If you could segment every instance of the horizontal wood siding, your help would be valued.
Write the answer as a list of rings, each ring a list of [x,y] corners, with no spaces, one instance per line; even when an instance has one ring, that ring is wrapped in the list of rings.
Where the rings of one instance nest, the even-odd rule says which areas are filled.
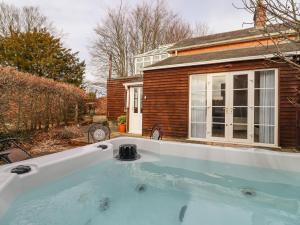
[[[127,77],[129,78],[117,79],[112,79],[107,81],[107,116],[108,120],[115,120],[121,115],[125,115],[126,113],[125,105],[126,103],[126,91],[124,85],[124,83],[134,82],[138,82],[142,81],[140,77]]]
[[[162,128],[165,136],[184,138],[188,138],[189,108],[189,75],[194,74],[215,73],[222,72],[235,71],[252,70],[270,68],[279,68],[279,103],[280,107],[279,116],[279,145],[284,147],[289,146],[297,146],[299,141],[299,122],[296,108],[291,105],[287,98],[292,97],[296,95],[296,88],[300,88],[300,81],[296,75],[300,76],[300,72],[285,64],[279,64],[273,63],[263,60],[249,61],[233,63],[220,64],[170,69],[151,71],[145,71],[144,76],[144,95],[146,98],[143,103],[143,134],[148,136],[151,128],[154,124],[158,123]]]
[[[279,93],[280,91],[279,102],[280,107],[279,110],[279,138],[281,146],[286,147],[290,147],[299,146],[299,141],[300,137],[299,136],[300,134],[298,129],[300,121],[297,115],[298,111],[296,107],[292,106],[287,97],[296,97],[297,93],[296,92],[297,88],[300,88],[300,80],[297,78],[300,74],[298,70],[294,69],[287,65],[282,65],[279,67],[280,73],[279,80]]]
[[[181,56],[184,55],[188,55],[205,53],[219,51],[230,50],[243,48],[252,47],[260,47],[263,45],[268,46],[273,44],[273,42],[268,38],[264,38],[259,41],[257,40],[240,42],[231,44],[227,43],[223,44],[215,45],[199,48],[187,50],[179,50],[177,51],[177,55]]]

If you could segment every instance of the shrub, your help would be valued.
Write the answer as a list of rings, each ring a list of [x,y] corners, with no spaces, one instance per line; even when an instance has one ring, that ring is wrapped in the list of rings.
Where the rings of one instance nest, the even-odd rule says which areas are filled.
[[[92,92],[90,92],[86,95],[88,95],[89,101],[96,101],[96,93]]]
[[[102,125],[108,127],[109,127],[109,122],[106,120],[102,122]]]
[[[127,116],[123,115],[119,117],[118,118],[118,123],[121,124],[126,124],[126,117]]]
[[[83,135],[82,131],[76,126],[71,126],[69,127],[65,127],[62,129],[56,129],[52,131],[51,132],[51,138],[55,139],[64,140],[68,140],[80,137],[84,136]]]
[[[54,125],[67,124],[72,121],[76,121],[84,114],[86,97],[85,92],[81,89],[72,85],[32,75],[27,73],[23,73],[9,67],[0,67],[0,133],[8,133],[22,131],[35,130],[43,128],[46,129]]]

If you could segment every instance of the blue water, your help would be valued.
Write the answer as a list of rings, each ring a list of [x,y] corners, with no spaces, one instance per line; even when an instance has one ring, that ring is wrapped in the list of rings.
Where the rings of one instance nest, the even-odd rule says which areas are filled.
[[[19,196],[0,220],[0,225],[153,225],[177,225],[181,224],[192,225],[300,225],[300,173],[296,173],[247,167],[214,162],[186,159],[167,156],[169,157],[161,157],[159,161],[140,163],[121,163],[111,160],[89,168],[42,186],[36,188]],[[251,193],[248,195],[243,194],[243,190]]]

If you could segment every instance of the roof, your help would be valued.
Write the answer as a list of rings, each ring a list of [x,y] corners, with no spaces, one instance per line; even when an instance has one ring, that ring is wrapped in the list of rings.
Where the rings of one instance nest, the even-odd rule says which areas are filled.
[[[111,80],[121,80],[125,82],[127,82],[128,79],[128,82],[139,82],[143,81],[143,76],[141,75],[133,75],[135,76],[120,77],[112,77]],[[133,80],[135,81],[132,81]]]
[[[239,41],[256,39],[260,37],[262,38],[265,37],[265,29],[260,29],[253,27],[254,28],[250,28],[238,30],[227,32],[192,38],[183,40],[176,43],[176,44],[169,48],[169,51],[184,50],[198,48],[204,45],[211,45],[223,43],[227,44],[233,42],[237,42]],[[269,33],[275,33],[279,31],[287,31],[289,32],[290,30],[282,25],[278,24],[279,25],[275,25],[265,28],[267,29]]]
[[[179,67],[210,64],[216,63],[229,62],[249,60],[261,59],[266,58],[272,58],[277,51],[277,48],[274,46],[260,46],[256,47],[237,49],[233,50],[221,51],[206,53],[190,55],[180,56],[173,56],[152,65],[144,69],[145,71],[158,69]],[[285,53],[297,54],[300,53],[300,44],[291,43],[288,43],[280,45],[280,50]]]
[[[172,48],[173,44],[165,44],[167,45],[162,45],[157,48],[141,54],[133,56],[136,58],[141,57],[143,57],[155,55],[159,55],[165,53],[167,53],[167,51],[171,46]]]

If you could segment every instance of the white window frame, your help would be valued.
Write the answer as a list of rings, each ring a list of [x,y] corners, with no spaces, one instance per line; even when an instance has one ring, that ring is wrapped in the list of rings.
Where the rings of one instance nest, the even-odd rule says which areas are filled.
[[[140,63],[144,66],[143,67],[142,70],[145,66],[145,63],[150,63],[150,64],[146,66],[149,66],[162,60],[163,59],[165,59],[171,56],[169,55],[171,54],[165,53],[160,53],[162,54],[146,55],[138,57],[135,57],[134,63],[134,67],[135,71],[134,70],[135,75],[143,74],[143,71],[140,72],[142,73],[137,73],[138,69],[137,68],[137,64]],[[158,56],[159,58],[159,60],[158,61],[154,61],[154,57],[155,57]],[[164,58],[162,58],[164,54],[165,55],[168,57]],[[145,58],[149,58],[149,60],[145,60]]]
[[[254,146],[271,147],[278,147],[279,117],[279,73],[277,68],[268,68],[264,69],[228,72],[216,73],[190,74],[189,79],[189,112],[188,139],[190,140],[207,142],[228,143],[234,143],[238,144]],[[238,139],[232,139],[233,135],[232,134],[233,129],[228,127],[229,133],[227,130],[227,137],[225,132],[225,138],[212,138],[209,132],[211,129],[211,124],[212,120],[211,113],[211,100],[212,94],[207,94],[207,138],[195,138],[191,137],[191,86],[191,79],[192,75],[207,76],[207,93],[211,89],[211,77],[216,76],[225,75],[226,83],[226,106],[233,107],[233,93],[233,89],[232,85],[233,75],[238,75],[241,74],[248,74],[248,106],[251,111],[249,116],[249,108],[248,111],[248,140]],[[275,79],[275,123],[274,140],[274,144],[258,143],[254,142],[254,97],[255,99],[254,90],[254,75],[256,71],[268,71],[270,70],[274,71]],[[225,123],[231,122],[232,118],[225,118]],[[249,135],[252,135],[251,138]],[[228,101],[230,102],[228,105]],[[227,138],[230,137],[231,139]]]
[[[137,74],[141,74],[143,69],[144,68],[144,64],[142,59],[140,62],[138,62],[137,59],[141,59],[142,58],[136,58],[135,61],[135,69],[134,73]],[[141,64],[142,66],[141,71],[140,69],[141,72],[138,72],[138,64]]]

